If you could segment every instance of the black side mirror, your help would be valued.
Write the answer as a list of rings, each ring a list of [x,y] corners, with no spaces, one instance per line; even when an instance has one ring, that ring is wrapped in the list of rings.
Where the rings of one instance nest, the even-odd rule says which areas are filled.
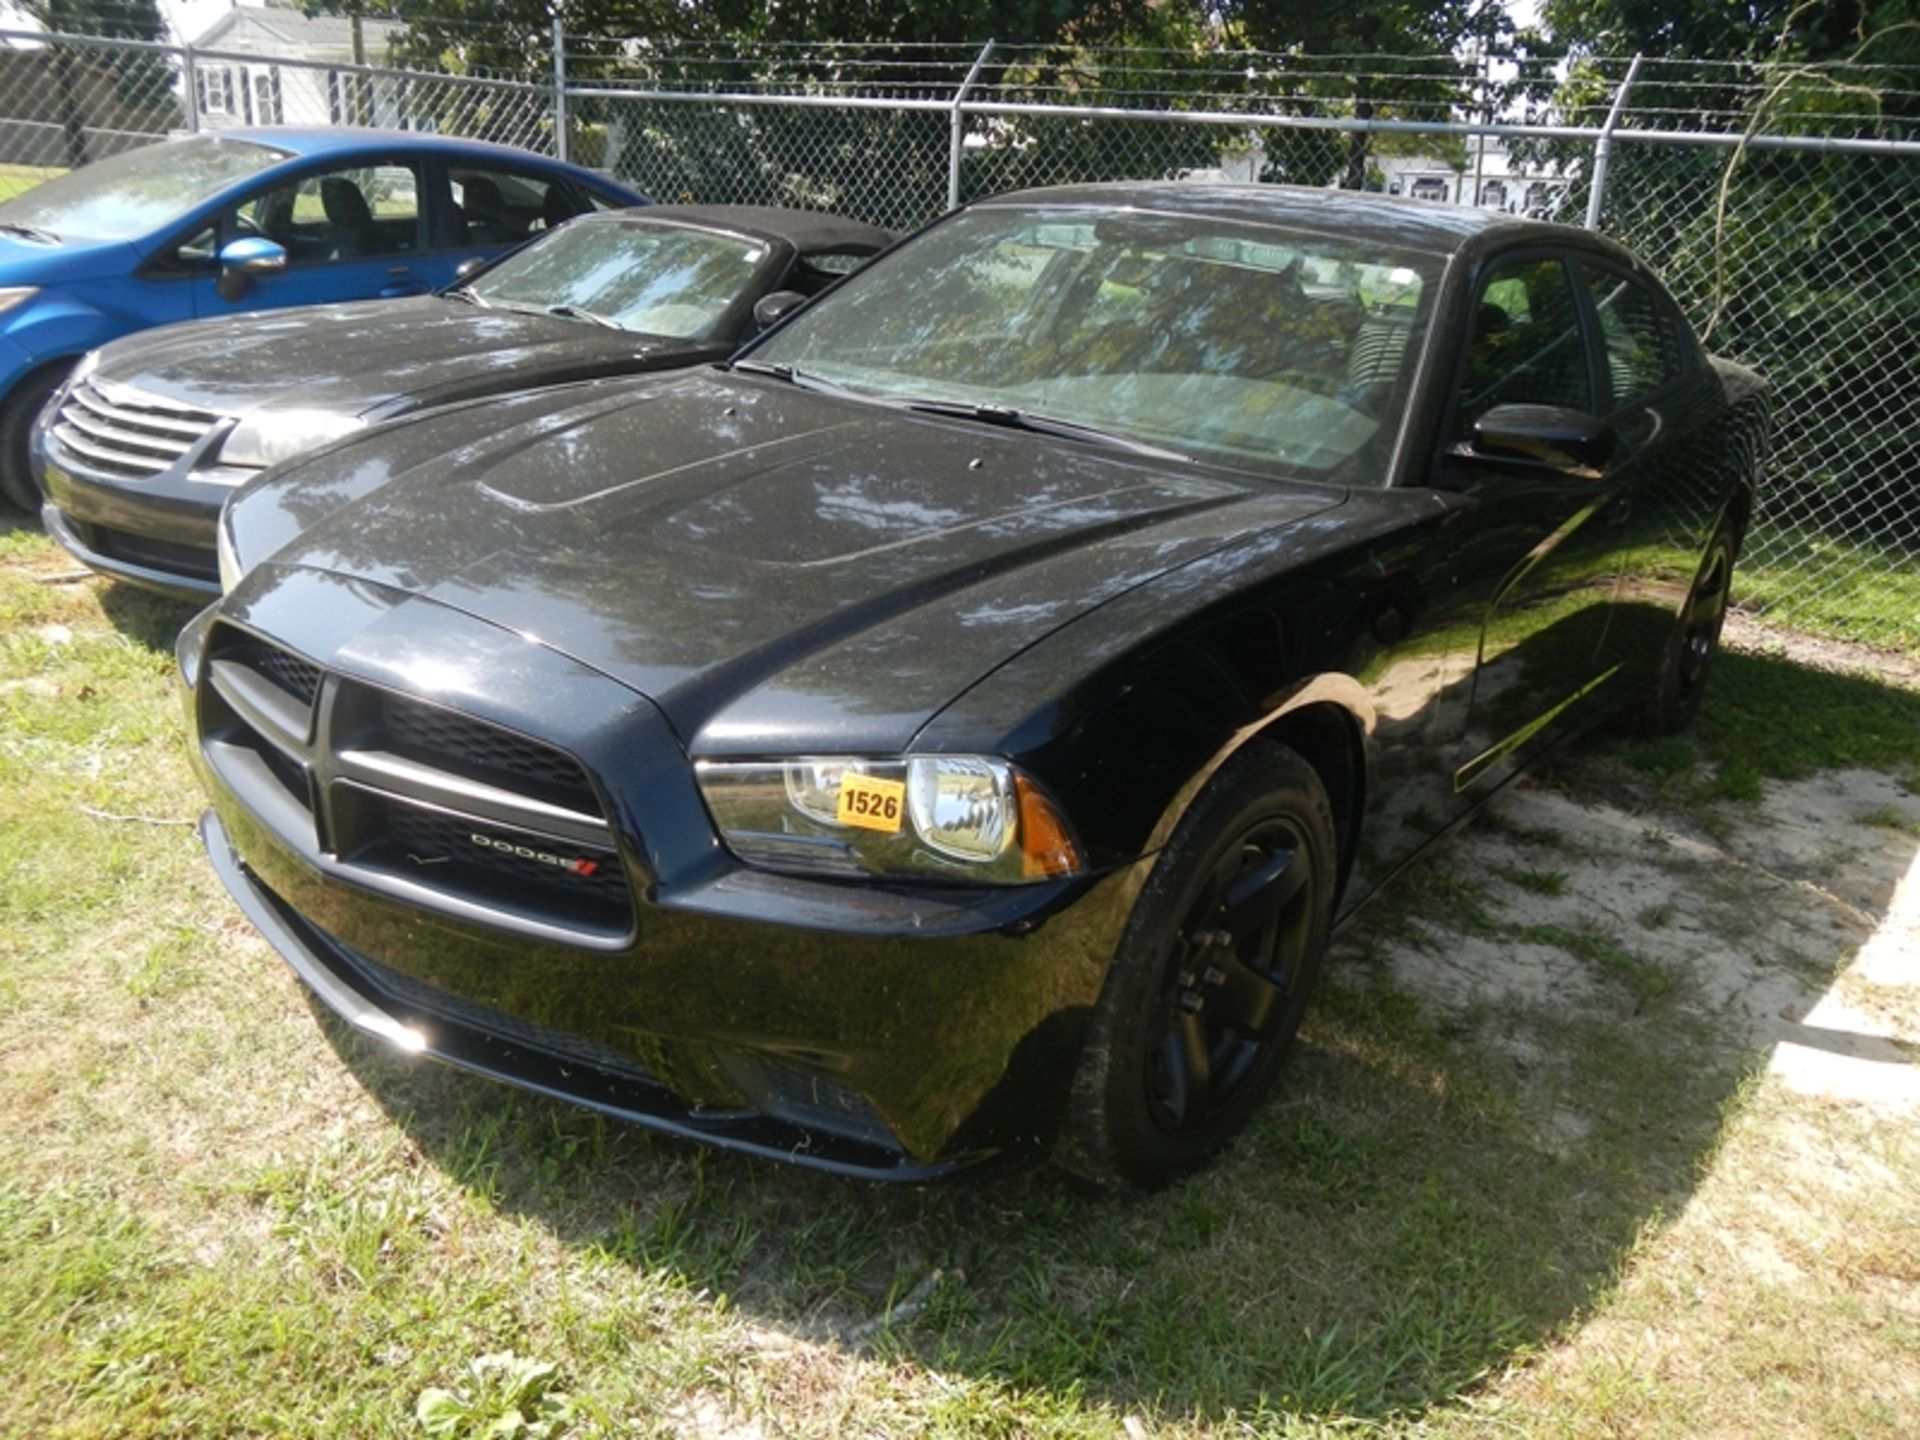
[[[469,258],[458,265],[454,273],[454,283],[463,282],[481,270],[488,262],[487,257],[476,256]]]
[[[1470,443],[1455,452],[1470,459],[1513,462],[1529,468],[1543,468],[1575,479],[1600,480],[1618,442],[1614,428],[1602,418],[1567,407],[1512,404],[1498,406],[1479,417],[1472,426]]]
[[[805,303],[808,297],[796,291],[782,290],[769,293],[756,302],[752,311],[752,317],[757,330],[765,330],[777,323]]]

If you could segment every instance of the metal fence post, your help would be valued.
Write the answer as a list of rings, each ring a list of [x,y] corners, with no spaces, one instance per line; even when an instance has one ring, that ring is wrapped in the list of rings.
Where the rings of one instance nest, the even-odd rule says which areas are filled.
[[[1619,87],[1595,144],[1593,168],[1585,225],[1588,230],[1598,230],[1607,172],[1612,145],[1612,137],[1629,91],[1634,82],[1642,62],[1642,55],[1636,52]]]
[[[957,208],[960,202],[961,174],[964,146],[965,118],[964,103],[980,72],[987,62],[996,41],[989,39],[982,48],[955,94],[950,115],[950,141],[947,209]]]
[[[197,68],[194,50],[191,44],[183,44],[181,48],[182,66],[183,107],[189,132],[198,133],[201,127],[200,123]]]
[[[552,20],[553,116],[555,151],[557,158],[564,162],[570,160],[570,140],[567,102],[564,24],[557,12]]]

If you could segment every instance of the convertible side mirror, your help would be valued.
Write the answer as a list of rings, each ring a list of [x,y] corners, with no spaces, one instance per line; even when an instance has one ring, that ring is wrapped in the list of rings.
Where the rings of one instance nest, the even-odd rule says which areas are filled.
[[[1600,480],[1618,442],[1613,426],[1602,418],[1567,407],[1509,404],[1490,409],[1473,423],[1470,442],[1455,452],[1467,459],[1514,462],[1529,468],[1543,468],[1578,480]]]
[[[273,241],[258,236],[249,236],[232,241],[219,251],[220,272],[216,287],[221,297],[230,301],[236,300],[247,291],[252,276],[279,272],[286,267],[288,257],[285,249]]]
[[[769,293],[756,302],[752,311],[752,317],[757,331],[768,329],[806,302],[808,297],[796,291],[782,290]]]

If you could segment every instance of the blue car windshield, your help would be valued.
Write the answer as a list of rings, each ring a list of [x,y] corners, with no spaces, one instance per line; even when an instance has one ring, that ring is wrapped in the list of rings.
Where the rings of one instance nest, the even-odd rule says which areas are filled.
[[[1341,483],[1375,483],[1397,435],[1441,269],[1436,259],[1342,237],[1192,214],[1004,204],[963,212],[864,269],[753,349],[751,358],[889,402],[1006,413],[1093,429],[1236,468],[1273,469]]]
[[[175,141],[126,151],[49,180],[0,205],[0,225],[24,226],[64,239],[126,240],[151,233],[227,188],[286,160],[291,152],[248,141],[204,137]]]

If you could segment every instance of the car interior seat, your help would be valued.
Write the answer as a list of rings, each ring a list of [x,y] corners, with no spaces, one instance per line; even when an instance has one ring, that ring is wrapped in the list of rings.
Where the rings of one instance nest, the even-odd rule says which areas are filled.
[[[483,175],[462,175],[459,180],[461,191],[461,209],[465,218],[467,243],[487,245],[507,244],[522,238],[511,222],[503,192],[495,181]]]
[[[327,259],[353,258],[368,253],[373,236],[373,216],[365,196],[353,181],[340,176],[329,176],[320,181],[320,194],[327,225]]]
[[[544,229],[553,229],[579,212],[560,183],[549,183],[541,205],[541,218]]]

